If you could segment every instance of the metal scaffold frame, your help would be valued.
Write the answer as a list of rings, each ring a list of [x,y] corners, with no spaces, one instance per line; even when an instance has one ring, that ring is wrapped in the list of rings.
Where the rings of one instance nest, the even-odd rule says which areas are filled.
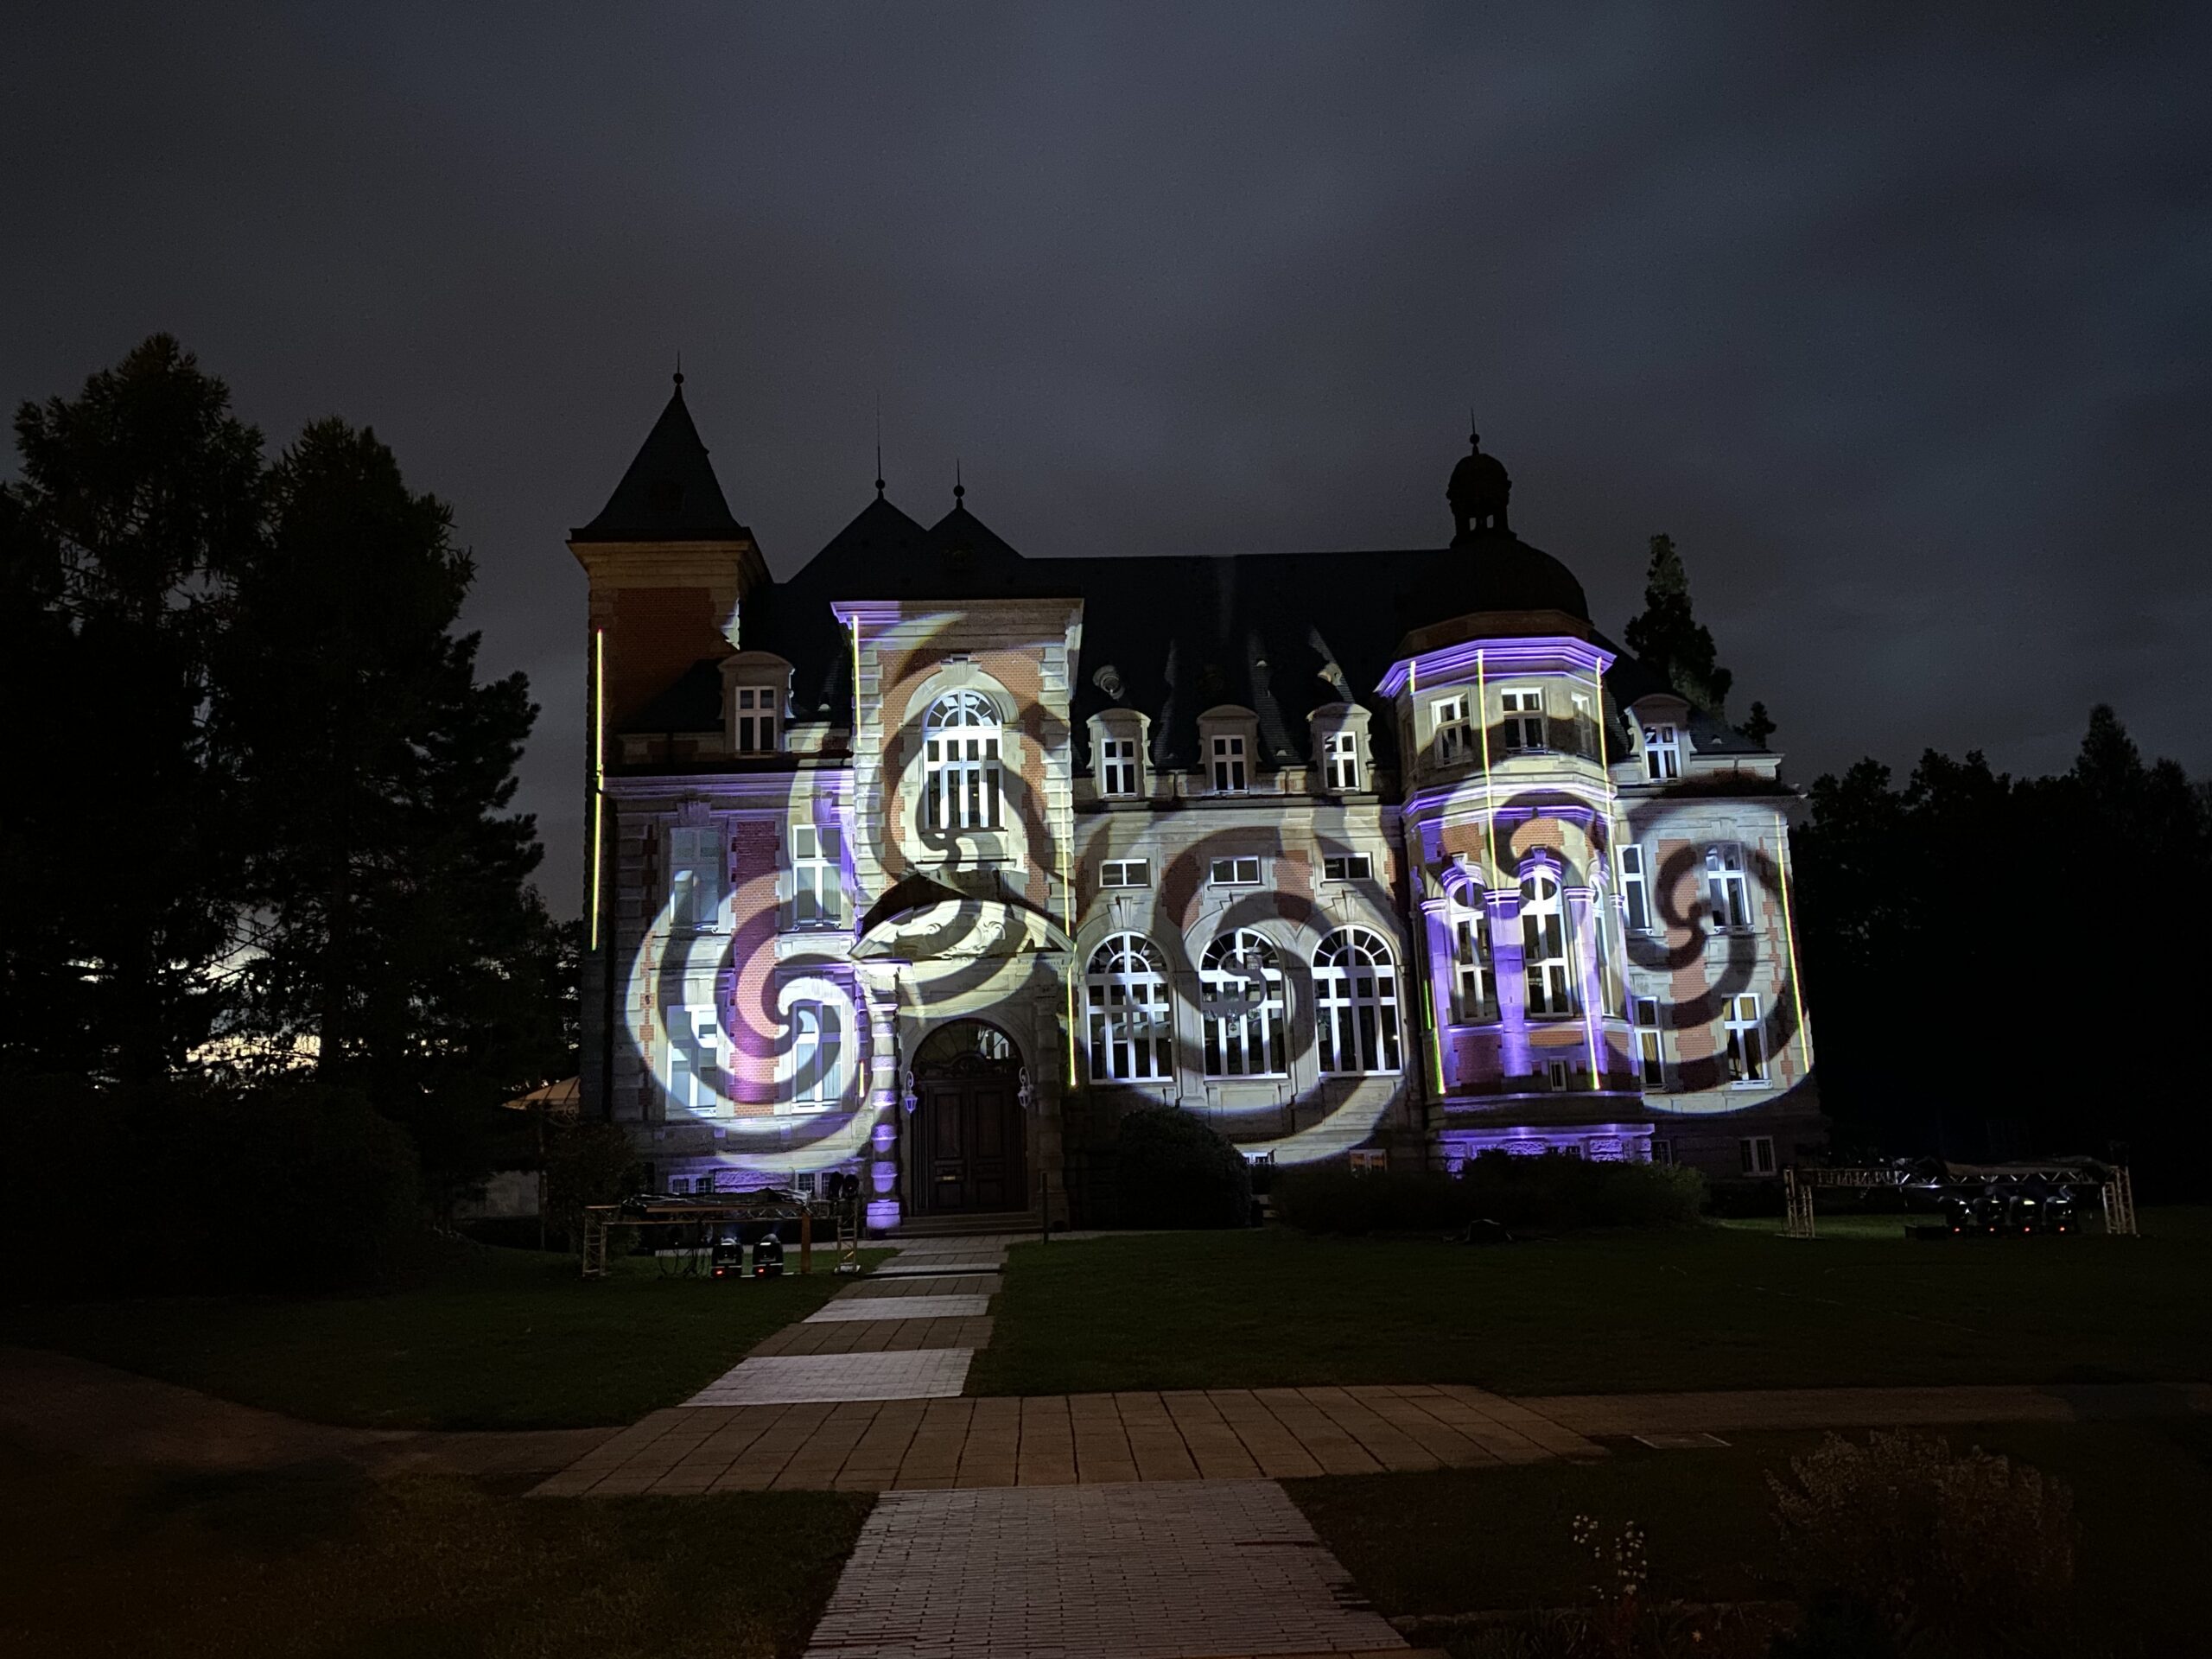
[[[1995,1165],[1959,1165],[1929,1160],[1890,1166],[1825,1166],[1793,1165],[1784,1168],[1785,1230],[1788,1236],[1809,1239],[1816,1236],[1814,1194],[1816,1188],[1926,1188],[1983,1192],[2037,1183],[2077,1189],[2094,1186],[2099,1190],[2106,1231],[2113,1236],[2139,1236],[2129,1166],[2080,1159]]]
[[[591,1279],[607,1276],[612,1236],[617,1228],[689,1227],[704,1230],[688,1248],[694,1254],[710,1249],[714,1231],[724,1225],[797,1221],[799,1228],[798,1272],[810,1274],[817,1217],[830,1223],[836,1259],[831,1271],[841,1274],[858,1273],[862,1232],[861,1200],[856,1191],[827,1200],[778,1189],[765,1188],[708,1197],[658,1196],[631,1198],[621,1204],[587,1206],[583,1211],[582,1277]]]

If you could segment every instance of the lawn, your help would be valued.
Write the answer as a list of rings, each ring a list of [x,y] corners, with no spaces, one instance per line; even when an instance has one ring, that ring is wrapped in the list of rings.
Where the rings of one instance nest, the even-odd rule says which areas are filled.
[[[617,1258],[610,1278],[583,1281],[572,1258],[555,1254],[465,1247],[404,1288],[359,1296],[175,1298],[16,1306],[0,1312],[0,1341],[55,1349],[317,1422],[378,1427],[509,1429],[620,1425],[690,1396],[776,1329],[811,1313],[848,1281],[823,1271],[766,1281],[663,1277],[652,1258]]]
[[[1781,1581],[1764,1473],[1786,1471],[1788,1456],[1818,1444],[1818,1433],[1732,1435],[1726,1449],[1654,1452],[1624,1441],[1606,1461],[1290,1482],[1286,1487],[1361,1586],[1387,1615],[1436,1616],[1495,1609],[1589,1605],[1597,1570],[1570,1535],[1575,1516],[1590,1515],[1608,1539],[1630,1521],[1644,1529],[1651,1575],[1647,1599],[1704,1601],[1790,1597],[1792,1586]],[[1977,1444],[2058,1476],[2074,1488],[2078,1525],[2077,1604],[2088,1624],[2126,1637],[2113,1650],[2157,1655],[2196,1652],[2212,1621],[2212,1586],[2202,1568],[2212,1556],[2212,1424],[2201,1417],[2076,1425],[2007,1425],[1942,1432],[1955,1447]]]
[[[311,1465],[245,1476],[124,1475],[38,1459],[0,1446],[0,1651],[10,1656],[200,1655],[588,1659],[798,1654],[874,1501],[861,1495],[792,1492],[689,1497],[552,1500],[499,1496],[457,1478],[376,1480],[347,1465]]]
[[[2212,1377],[2212,1322],[2202,1315],[2202,1287],[2212,1281],[2212,1216],[2188,1210],[2148,1215],[2149,1236],[1921,1243],[1878,1235],[1790,1241],[1764,1225],[1590,1235],[1484,1249],[1416,1239],[1318,1239],[1280,1229],[1023,1244],[1011,1251],[991,1341],[970,1370],[969,1393],[998,1394],[1405,1382],[1463,1382],[1515,1394],[1961,1382],[2196,1380]]]

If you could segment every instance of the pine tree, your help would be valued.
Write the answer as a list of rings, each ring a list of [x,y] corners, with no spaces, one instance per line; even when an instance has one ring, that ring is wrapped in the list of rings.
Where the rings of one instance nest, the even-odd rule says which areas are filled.
[[[226,778],[211,756],[203,724],[214,585],[252,554],[264,481],[259,435],[230,413],[228,391],[170,337],[156,335],[86,382],[76,399],[22,404],[15,422],[22,477],[0,489],[0,681],[16,718],[0,914],[0,1054],[9,1064],[143,1084],[186,1067],[219,1020],[236,889]]]
[[[407,488],[394,455],[372,433],[329,419],[310,426],[273,468],[270,533],[231,594],[217,707],[219,733],[237,768],[255,842],[247,871],[259,925],[249,1022],[264,1038],[311,1046],[322,1079],[362,1086],[379,1109],[409,1127],[431,1173],[463,1180],[476,1171],[496,1103],[557,1062],[561,1013],[555,931],[526,880],[542,855],[531,818],[509,814],[517,757],[536,715],[523,675],[479,684],[476,636],[454,631],[474,563],[452,541],[449,508]]]
[[[1732,682],[1732,673],[1717,664],[1716,646],[1710,632],[1695,620],[1685,567],[1670,537],[1661,533],[1651,537],[1643,612],[1626,623],[1624,634],[1629,649],[1693,705],[1718,717],[1725,717],[1725,702]]]
[[[1769,741],[1777,728],[1762,702],[1755,700],[1751,705],[1749,715],[1740,728],[1745,736],[1763,748],[1767,747]]]

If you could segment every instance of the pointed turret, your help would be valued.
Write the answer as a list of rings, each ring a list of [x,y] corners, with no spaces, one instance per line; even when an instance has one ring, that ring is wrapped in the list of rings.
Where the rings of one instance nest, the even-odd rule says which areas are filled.
[[[684,400],[680,371],[668,403],[601,512],[588,524],[571,532],[573,542],[751,541],[751,533],[731,512],[703,443]]]

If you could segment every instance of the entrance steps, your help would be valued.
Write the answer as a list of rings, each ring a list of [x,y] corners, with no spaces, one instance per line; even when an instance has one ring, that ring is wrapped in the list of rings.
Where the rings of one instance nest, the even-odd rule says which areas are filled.
[[[906,1218],[882,1236],[896,1242],[909,1242],[924,1239],[956,1238],[998,1234],[1042,1233],[1042,1219],[1034,1209],[1021,1211],[964,1213]]]

